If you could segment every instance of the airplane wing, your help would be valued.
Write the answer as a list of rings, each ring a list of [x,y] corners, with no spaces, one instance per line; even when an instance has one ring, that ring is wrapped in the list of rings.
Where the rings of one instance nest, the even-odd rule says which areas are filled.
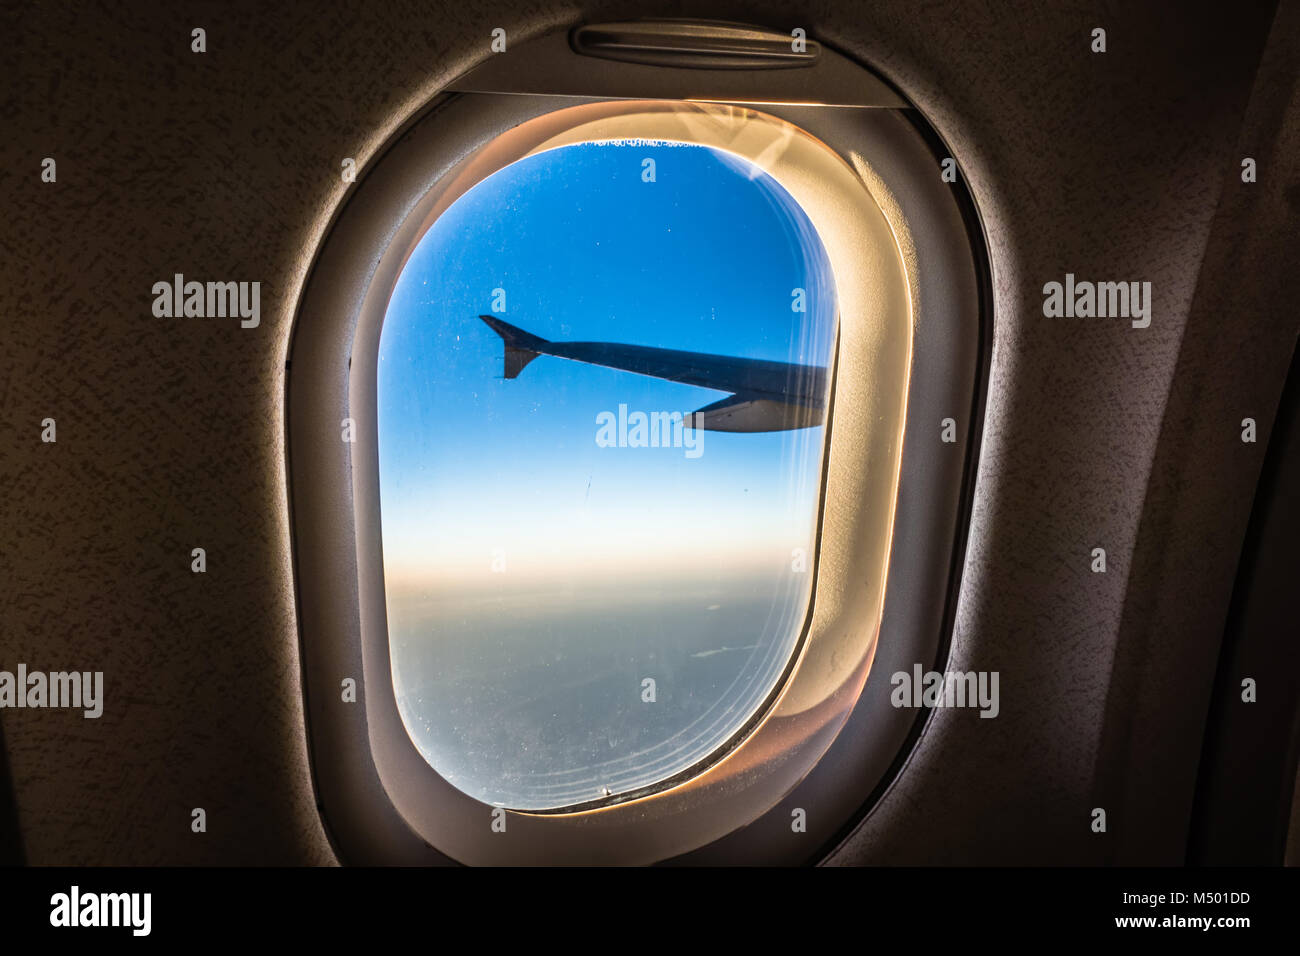
[[[482,320],[501,337],[504,345],[504,378],[513,379],[538,356],[547,355],[732,393],[730,397],[706,406],[689,415],[689,427],[720,431],[756,432],[808,427],[824,422],[827,368],[812,366],[604,342],[553,342],[534,335],[493,316],[479,315]]]

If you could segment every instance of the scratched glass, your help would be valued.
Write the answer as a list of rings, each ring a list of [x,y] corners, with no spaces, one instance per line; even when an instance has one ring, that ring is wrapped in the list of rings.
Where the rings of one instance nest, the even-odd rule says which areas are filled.
[[[644,142],[571,145],[524,158],[475,185],[434,222],[406,262],[387,309],[379,350],[378,419],[383,554],[392,672],[399,709],[411,739],[433,768],[462,791],[486,803],[524,810],[557,809],[625,798],[689,773],[722,752],[764,711],[794,658],[810,612],[837,313],[833,278],[824,248],[805,213],[773,178],[733,154],[703,146]]]

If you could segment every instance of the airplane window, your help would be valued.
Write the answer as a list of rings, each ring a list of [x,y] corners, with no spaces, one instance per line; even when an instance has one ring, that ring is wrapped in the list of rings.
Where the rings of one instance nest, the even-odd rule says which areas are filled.
[[[837,319],[835,286],[826,252],[806,213],[770,175],[724,149],[664,141],[621,140],[568,145],[530,155],[481,180],[441,214],[413,248],[389,300],[378,347],[377,406],[382,550],[392,674],[400,715],[414,744],[432,767],[461,791],[485,803],[534,812],[626,799],[724,754],[777,692],[805,630],[812,589]]]
[[[890,675],[944,658],[982,398],[987,281],[977,216],[938,134],[882,79],[823,45],[793,63],[766,56],[790,42],[784,33],[678,21],[557,30],[485,57],[426,103],[349,185],[304,282],[285,365],[287,462],[308,732],[321,811],[349,859],[403,863],[655,863],[677,859],[802,861],[831,840],[894,772],[923,718],[892,703]]]

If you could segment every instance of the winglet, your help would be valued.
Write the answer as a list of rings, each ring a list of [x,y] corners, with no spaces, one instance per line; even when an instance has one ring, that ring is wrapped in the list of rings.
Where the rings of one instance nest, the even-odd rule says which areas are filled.
[[[543,347],[550,344],[547,340],[543,339],[492,316],[480,314],[479,318],[502,338],[504,346],[504,359],[503,376],[507,379],[514,379],[534,359],[544,351]]]

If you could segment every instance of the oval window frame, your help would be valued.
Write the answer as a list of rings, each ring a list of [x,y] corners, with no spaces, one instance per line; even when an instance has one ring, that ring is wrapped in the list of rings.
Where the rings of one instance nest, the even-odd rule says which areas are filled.
[[[343,858],[365,862],[564,863],[650,863],[698,850],[771,813],[810,776],[861,701],[882,619],[901,469],[915,334],[923,328],[913,302],[925,285],[918,273],[912,225],[897,199],[915,203],[915,196],[887,186],[837,126],[844,116],[819,115],[802,105],[698,102],[691,109],[703,116],[740,109],[767,116],[797,144],[824,142],[840,160],[832,184],[808,175],[798,144],[776,169],[763,141],[747,156],[743,144],[684,139],[737,152],[771,172],[805,209],[825,243],[841,293],[840,337],[826,451],[822,527],[809,632],[772,704],[728,751],[670,785],[611,805],[540,813],[500,811],[463,794],[436,774],[409,742],[392,696],[379,535],[378,465],[374,442],[374,359],[387,298],[410,251],[440,210],[489,173],[540,148],[599,138],[681,138],[691,131],[656,136],[650,118],[682,118],[681,102],[476,93],[444,97],[400,135],[358,184],[321,246],[300,302],[287,378],[291,503],[313,770],[324,819]],[[928,269],[931,287],[970,301],[978,327],[979,298],[974,275],[962,287],[960,255],[947,268]],[[360,707],[336,705],[338,680],[361,673]],[[351,417],[359,439],[350,448],[339,441],[339,421]],[[302,462],[323,466],[331,480],[303,480]],[[864,318],[874,310],[889,315],[889,331]],[[840,146],[808,131],[819,124]],[[860,216],[843,215],[855,203]]]
[[[773,167],[764,172],[796,171],[803,193],[815,193],[824,214],[843,219],[850,189],[865,203],[865,195],[840,157],[794,125],[761,112],[730,105],[664,101],[623,100],[564,107],[525,121],[488,143],[419,205],[396,235],[371,284],[361,321],[382,334],[384,319],[375,317],[374,306],[387,312],[392,293],[413,253],[436,222],[466,194],[501,170],[545,152],[595,142],[642,140],[709,146],[744,160],[748,168],[759,169],[759,161]],[[819,534],[824,509],[826,465],[830,445],[825,435],[817,445],[818,479],[813,507],[813,553],[809,560],[809,595],[794,623],[791,649],[778,668],[774,683],[738,725],[702,757],[652,783],[605,797],[552,808],[531,808],[491,803],[526,814],[567,814],[614,805],[649,795],[702,774],[711,765],[724,759],[762,722],[784,690],[800,660],[813,617]],[[376,366],[369,342],[359,337],[359,353],[354,351],[354,366],[363,371],[352,379],[354,394],[375,394],[378,378],[367,373]],[[892,243],[882,217],[877,237],[842,236],[841,249],[860,249],[862,245]],[[864,294],[862,277],[872,266],[855,255],[842,257],[841,269],[854,272],[858,295]],[[398,710],[409,737],[415,714],[403,710],[399,701]],[[858,305],[862,314],[890,307],[873,302]],[[826,188],[826,182],[838,176],[842,189],[837,195]],[[391,283],[388,256],[399,263]],[[374,555],[362,553],[362,565],[373,566]],[[366,421],[367,434],[377,432],[377,422]],[[378,611],[371,611],[364,618],[378,622]],[[832,344],[830,366],[834,369],[836,348]],[[382,493],[373,496],[382,509]],[[368,533],[361,541],[379,540]],[[368,489],[358,497],[372,498]]]

